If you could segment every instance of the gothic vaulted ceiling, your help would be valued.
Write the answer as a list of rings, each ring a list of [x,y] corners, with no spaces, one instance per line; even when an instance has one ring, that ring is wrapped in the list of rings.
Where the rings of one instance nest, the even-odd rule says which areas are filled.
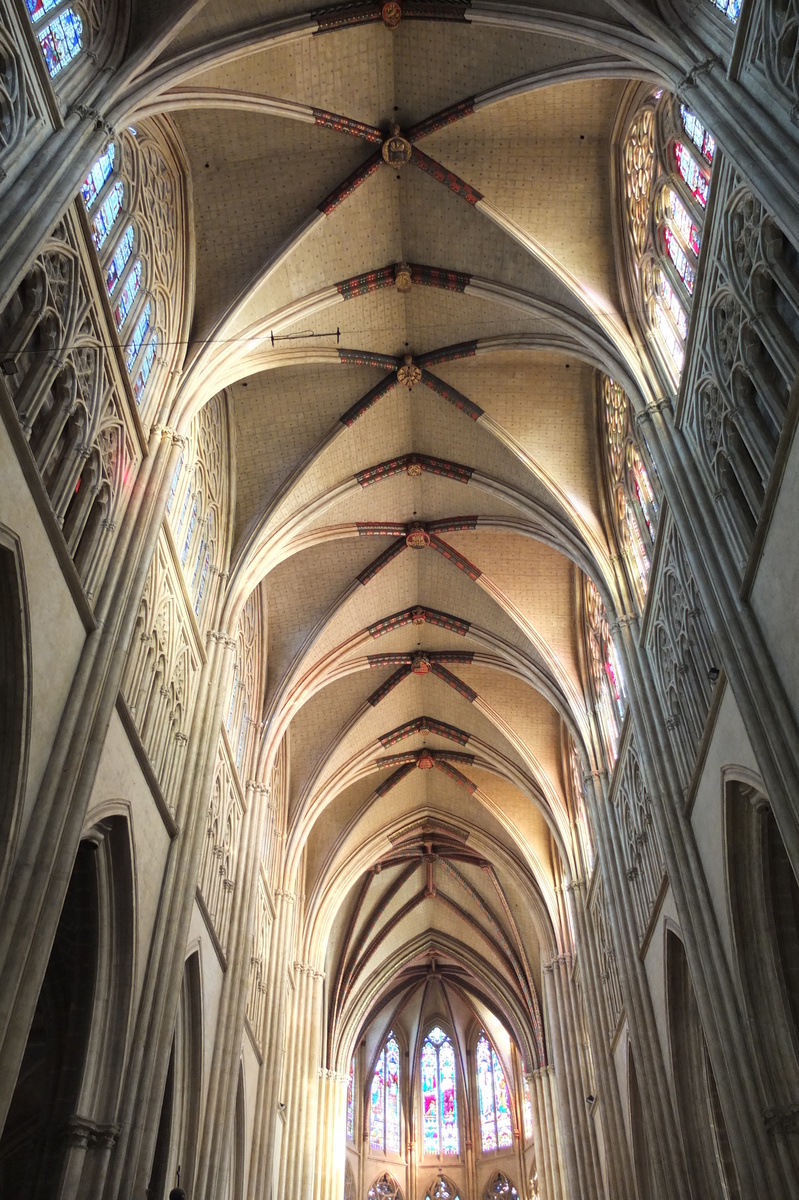
[[[388,1021],[435,973],[480,1013],[498,1013],[532,1066],[539,1054],[540,952],[557,948],[558,887],[569,874],[566,730],[580,743],[587,727],[577,606],[579,570],[589,572],[614,604],[597,443],[598,371],[646,387],[624,310],[614,248],[614,128],[632,83],[641,80],[641,42],[598,0],[532,9],[409,0],[398,28],[386,28],[377,5],[328,8],[309,16],[290,2],[203,5],[142,75],[141,111],[168,114],[183,144],[192,182],[196,296],[191,346],[179,394],[184,425],[211,396],[226,391],[234,434],[235,504],[230,620],[255,586],[262,586],[268,645],[263,754],[268,767],[285,735],[290,759],[286,886],[301,884],[305,949],[327,973],[330,1058],[343,1063],[368,1020]]]

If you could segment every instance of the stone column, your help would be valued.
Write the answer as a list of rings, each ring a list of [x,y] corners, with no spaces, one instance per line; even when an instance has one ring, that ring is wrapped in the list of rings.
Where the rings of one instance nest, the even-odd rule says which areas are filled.
[[[534,1133],[536,1148],[536,1160],[541,1200],[567,1200],[566,1181],[562,1165],[559,1142],[555,1074],[553,1066],[547,1066],[536,1070],[530,1078],[531,1082],[531,1097],[534,1107]]]
[[[626,1133],[616,1070],[610,1054],[607,1031],[607,1022],[601,1019],[605,1004],[601,987],[600,972],[594,940],[590,935],[585,907],[585,883],[580,879],[567,886],[566,891],[571,901],[577,935],[577,944],[583,989],[583,1001],[593,1059],[599,1101],[603,1118],[602,1130],[604,1135],[608,1193],[615,1200],[635,1200],[636,1190]]]

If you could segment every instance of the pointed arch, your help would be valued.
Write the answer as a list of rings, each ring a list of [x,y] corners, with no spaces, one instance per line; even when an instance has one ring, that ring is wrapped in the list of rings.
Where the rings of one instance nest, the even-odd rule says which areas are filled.
[[[27,589],[21,543],[13,531],[0,524],[0,712],[4,713],[0,737],[0,896],[3,892],[6,872],[12,860],[24,803],[30,735],[31,689],[31,645]]]

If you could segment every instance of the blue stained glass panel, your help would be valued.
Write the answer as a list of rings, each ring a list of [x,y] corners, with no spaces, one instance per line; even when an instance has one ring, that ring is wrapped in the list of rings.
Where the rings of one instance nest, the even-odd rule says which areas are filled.
[[[664,239],[669,255],[683,282],[689,295],[693,294],[696,276],[695,270],[689,261],[676,236],[670,228],[666,227],[663,232]]]
[[[59,0],[25,0],[27,9],[32,21],[37,24],[46,13],[52,10],[59,2]]]
[[[46,27],[37,31],[37,36],[51,78],[55,78],[76,56],[82,48],[82,38],[83,28],[81,19],[71,8],[67,8],[52,19]]]
[[[85,179],[81,187],[81,193],[86,209],[89,210],[97,198],[104,184],[113,171],[115,148],[114,144],[110,143],[106,150],[94,164]]]
[[[689,137],[705,159],[708,164],[712,164],[715,151],[715,140],[696,115],[683,104],[680,110],[684,128]]]
[[[136,260],[125,282],[114,310],[114,314],[117,330],[121,331],[141,285],[142,265],[140,260]]]
[[[128,225],[119,242],[107,270],[106,280],[107,294],[111,296],[123,272],[132,251],[134,234],[132,225]]]
[[[92,225],[92,237],[95,247],[99,251],[105,242],[121,210],[124,191],[123,183],[119,180],[111,190],[94,218]]]
[[[128,372],[131,372],[150,325],[151,305],[149,301],[138,319],[126,351],[126,364]]]

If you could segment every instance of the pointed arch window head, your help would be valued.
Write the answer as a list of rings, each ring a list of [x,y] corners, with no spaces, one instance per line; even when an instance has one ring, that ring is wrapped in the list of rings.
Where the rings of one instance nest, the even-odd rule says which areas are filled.
[[[347,1086],[346,1115],[346,1136],[349,1141],[354,1141],[354,1105],[355,1083],[355,1057],[351,1061]]]
[[[392,1031],[388,1036],[385,1044],[378,1057],[372,1081],[370,1113],[370,1148],[379,1152],[400,1154],[400,1053],[397,1041]]]
[[[113,172],[116,150],[113,141],[94,164],[85,179],[81,187],[81,193],[86,210],[89,211],[96,201],[103,186]]]
[[[621,165],[625,178],[627,235],[630,254],[629,273],[632,289],[639,292],[638,308],[644,315],[647,332],[667,377],[673,382],[679,379],[684,363],[691,304],[697,284],[703,220],[710,193],[711,170],[716,154],[716,141],[697,115],[670,95],[661,91],[647,95],[628,124]]]
[[[495,1197],[505,1198],[505,1200],[519,1200],[519,1194],[508,1178],[502,1172],[497,1172],[490,1180],[483,1194],[485,1200],[494,1200]]]
[[[372,1185],[367,1194],[367,1200],[402,1200],[402,1193],[398,1183],[390,1174],[384,1172]]]
[[[440,1027],[436,1026],[429,1032],[423,1044],[421,1054],[422,1131],[423,1153],[457,1157],[459,1153],[459,1137],[457,1107],[457,1085],[455,1051],[451,1040]]]
[[[502,1066],[491,1043],[483,1031],[478,1040],[475,1055],[480,1119],[482,1151],[487,1153],[512,1147],[513,1139],[509,1092]]]
[[[454,1184],[448,1179],[441,1174],[428,1189],[425,1195],[425,1200],[461,1200],[461,1196]]]

